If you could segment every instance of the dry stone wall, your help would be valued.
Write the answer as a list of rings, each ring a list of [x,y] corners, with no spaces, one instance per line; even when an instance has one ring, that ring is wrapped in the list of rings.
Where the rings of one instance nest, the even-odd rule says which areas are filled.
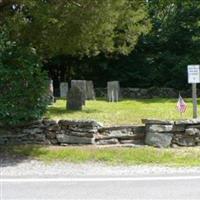
[[[99,123],[95,121],[80,121],[62,120],[58,121],[50,120],[42,120],[38,121],[18,127],[0,127],[0,145],[25,144],[33,144],[56,145],[99,145],[120,144],[124,144],[143,145],[145,136],[145,126],[124,126],[108,127],[104,127]]]
[[[192,146],[200,146],[200,119],[193,119],[189,120],[170,121],[166,120],[143,120],[143,123],[145,123],[145,131],[146,135],[145,140],[145,144],[152,146],[159,147],[174,147],[181,146],[185,147]]]
[[[154,88],[120,88],[120,95],[124,98],[144,99],[155,98],[177,98],[180,91],[182,97],[191,97],[191,89],[186,89],[182,91],[171,88],[158,88],[152,87]],[[102,97],[106,98],[107,96],[107,89],[105,88],[95,88],[95,92],[97,97]],[[200,90],[197,90],[197,94],[200,95]]]
[[[143,126],[115,126],[117,127],[112,127],[100,128],[98,131],[98,135],[96,135],[95,140],[96,144],[102,145],[113,144],[133,144],[137,145],[138,144],[142,145],[144,144],[145,132],[145,127]]]
[[[141,120],[145,124],[138,126],[134,125],[128,126],[124,126],[104,127],[95,121],[83,121],[61,120],[58,121],[45,119],[16,127],[10,127],[0,125],[0,145],[27,144],[57,145],[124,145],[135,146],[146,145],[163,148],[170,147],[177,147],[200,146],[200,119],[172,121],[166,120]]]

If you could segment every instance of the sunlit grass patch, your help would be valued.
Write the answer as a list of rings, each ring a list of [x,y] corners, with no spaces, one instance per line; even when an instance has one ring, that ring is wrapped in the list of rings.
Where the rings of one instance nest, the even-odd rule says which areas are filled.
[[[111,165],[150,165],[173,166],[182,166],[187,167],[196,166],[200,166],[200,148],[197,147],[193,148],[185,148],[163,149],[159,149],[150,147],[134,148],[120,148],[118,147],[100,148],[90,146],[78,147],[55,147],[33,146],[27,146],[1,147],[1,153],[5,153],[15,156],[41,160],[42,161],[49,162],[62,161],[74,163],[103,163]]]
[[[54,105],[49,107],[47,112],[45,116],[51,119],[65,119],[88,120],[95,120],[103,123],[106,125],[119,125],[136,124],[140,124],[142,118],[172,119],[170,120],[180,119],[180,113],[178,112],[176,107],[177,99],[145,99],[131,100],[129,99],[123,100],[117,103],[110,103],[104,100],[91,101],[87,101],[85,106],[82,111],[72,111],[66,110],[66,101],[63,99],[59,99]],[[183,116],[181,117],[185,118],[192,118],[192,103],[191,99],[185,99],[187,105],[187,109]]]

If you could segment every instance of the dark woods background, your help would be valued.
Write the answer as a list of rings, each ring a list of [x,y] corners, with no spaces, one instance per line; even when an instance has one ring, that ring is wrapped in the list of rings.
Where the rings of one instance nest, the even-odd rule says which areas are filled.
[[[151,0],[147,1],[121,0],[89,1],[91,0],[46,1],[42,0],[36,1],[32,0],[28,1],[19,0],[13,1],[0,0],[0,3],[3,2],[0,15],[4,25],[7,25],[11,31],[11,36],[15,39],[20,41],[20,45],[33,45],[42,59],[45,69],[49,72],[49,76],[53,79],[56,87],[62,82],[74,79],[80,79],[93,80],[96,87],[105,87],[108,80],[119,80],[122,87],[139,87],[143,88],[152,87],[170,87],[180,89],[188,87],[187,80],[187,65],[200,63],[200,0]],[[64,4],[69,11],[62,16],[58,14],[66,11],[61,10]],[[12,18],[10,21],[4,19],[5,13]],[[114,18],[117,12],[119,15],[117,23]],[[62,21],[62,17],[70,13],[68,17]],[[29,23],[28,25],[24,23],[24,16]],[[136,23],[135,27],[131,27],[132,22]],[[84,24],[88,26],[78,29]],[[82,12],[81,18],[76,17]],[[62,26],[62,32],[57,28]],[[37,36],[42,33],[43,35],[37,38]],[[112,45],[110,38],[114,41]],[[121,38],[126,38],[124,42]],[[55,7],[60,9],[54,10]],[[82,35],[78,34],[83,31]]]
[[[99,54],[98,56],[77,58],[76,56],[58,56],[48,60],[46,66],[50,71],[51,76],[56,82],[61,81],[69,81],[72,79],[82,79],[93,80],[98,87],[106,87],[106,81],[113,80],[119,80],[123,87],[140,87],[144,88],[149,87],[169,87],[181,89],[188,87],[187,80],[187,73],[186,68],[188,64],[193,64],[200,63],[200,10],[199,1],[190,0],[188,1],[174,1],[174,3],[170,4],[166,1],[149,1],[148,12],[152,25],[152,29],[148,34],[140,36],[134,50],[128,55],[113,55]]]

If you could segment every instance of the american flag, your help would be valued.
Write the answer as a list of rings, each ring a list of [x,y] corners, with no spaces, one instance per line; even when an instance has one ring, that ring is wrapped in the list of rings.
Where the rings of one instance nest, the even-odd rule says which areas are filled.
[[[177,104],[177,108],[180,113],[182,113],[186,111],[187,105],[184,101],[180,94],[179,95],[179,96]]]

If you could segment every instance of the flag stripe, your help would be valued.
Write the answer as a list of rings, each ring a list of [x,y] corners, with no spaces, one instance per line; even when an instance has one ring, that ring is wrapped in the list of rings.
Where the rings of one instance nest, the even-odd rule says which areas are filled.
[[[177,104],[177,108],[180,113],[182,113],[186,111],[187,105],[184,101],[182,97],[179,95],[178,101]]]

